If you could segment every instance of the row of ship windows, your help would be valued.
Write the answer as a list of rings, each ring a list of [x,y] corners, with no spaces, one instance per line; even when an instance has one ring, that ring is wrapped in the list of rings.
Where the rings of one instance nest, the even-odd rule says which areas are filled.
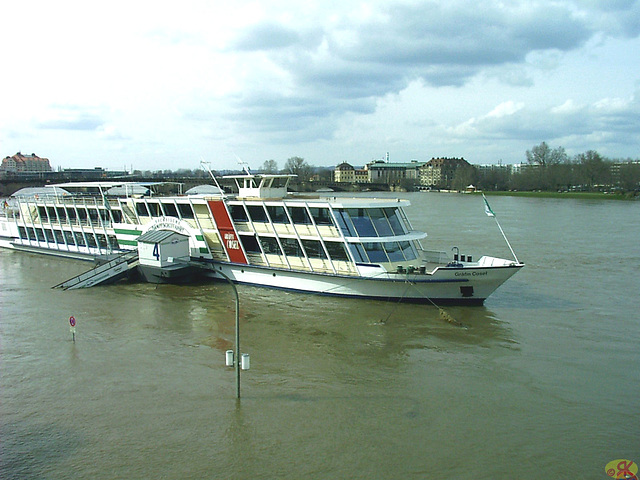
[[[301,257],[315,258],[327,259],[327,252],[330,259],[338,261],[349,261],[349,257],[345,248],[345,244],[341,242],[324,242],[326,253],[320,241],[303,239],[299,241],[295,238],[279,238],[280,244],[276,238],[265,236],[256,237],[252,235],[240,235],[243,247],[249,253],[261,253]],[[354,259],[357,263],[380,263],[410,261],[417,259],[417,252],[410,241],[401,242],[377,242],[357,244],[347,244]]]
[[[171,203],[149,202],[136,202],[136,211],[139,216],[159,217],[164,216],[186,219],[194,219],[194,213],[191,204],[185,203]]]
[[[108,248],[117,248],[118,244],[115,236],[110,235],[106,236],[104,234],[87,232],[66,231],[27,227],[19,226],[19,235],[21,239],[34,241],[72,245],[81,247]]]
[[[403,235],[408,231],[398,208],[339,208],[333,210],[338,225],[344,235],[351,237],[383,237]],[[236,222],[244,222],[307,225],[334,226],[330,209],[325,207],[316,207],[269,205],[253,205],[233,204],[229,206],[232,219]],[[177,203],[137,202],[136,207],[137,215],[154,217],[167,216],[191,219],[195,217],[191,204]]]
[[[345,236],[354,237],[382,237],[402,235],[406,234],[408,230],[405,226],[398,208],[338,208],[333,210],[338,225]],[[246,222],[251,221],[255,223],[294,224],[310,225],[314,223],[318,225],[334,225],[329,208],[319,207],[306,207],[259,205],[248,205],[236,204],[230,206],[231,216],[235,222]]]
[[[77,206],[73,207],[52,207],[38,206],[38,213],[42,221],[64,223],[69,222],[73,223],[77,221],[85,222],[89,220],[97,224],[100,220],[104,222],[114,221],[115,222],[120,222],[122,218],[120,210],[94,209]]]

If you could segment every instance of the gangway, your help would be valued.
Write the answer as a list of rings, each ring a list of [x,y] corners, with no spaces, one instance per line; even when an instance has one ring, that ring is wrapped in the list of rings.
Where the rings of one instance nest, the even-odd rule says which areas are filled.
[[[110,281],[114,281],[121,277],[125,276],[130,270],[137,267],[139,262],[138,251],[134,250],[120,255],[112,260],[97,266],[79,275],[57,285],[51,288],[60,288],[67,290],[82,288],[87,288],[105,283]]]

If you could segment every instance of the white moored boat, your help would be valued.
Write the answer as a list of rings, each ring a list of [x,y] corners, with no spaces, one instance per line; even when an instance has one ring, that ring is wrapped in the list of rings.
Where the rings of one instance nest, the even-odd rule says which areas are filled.
[[[227,277],[237,283],[320,294],[442,304],[480,304],[524,265],[518,261],[485,256],[476,259],[457,255],[452,259],[444,252],[424,250],[420,242],[427,233],[414,231],[403,210],[408,200],[293,196],[286,194],[290,175],[263,175],[246,173],[222,178],[235,184],[236,194],[210,193],[195,195],[149,195],[156,184],[84,182],[60,184],[29,196],[17,195],[5,203],[4,217],[0,218],[0,246],[28,251],[91,259],[147,248],[161,270],[163,243],[149,244],[149,231],[164,230],[178,233],[184,241],[173,240],[174,249],[168,260],[175,265],[196,266],[209,277]],[[186,245],[181,253],[174,250],[178,243]],[[138,246],[138,238],[144,234],[146,241]]]

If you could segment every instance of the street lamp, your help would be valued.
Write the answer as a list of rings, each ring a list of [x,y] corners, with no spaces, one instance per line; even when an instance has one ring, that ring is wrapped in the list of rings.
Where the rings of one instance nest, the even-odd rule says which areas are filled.
[[[224,273],[220,270],[216,270],[216,273],[220,274],[231,286],[233,289],[235,297],[235,355],[233,350],[228,350],[226,353],[226,366],[235,366],[236,374],[236,382],[237,398],[240,399],[240,370],[248,370],[250,367],[250,360],[248,354],[240,354],[240,339],[239,316],[239,298],[237,288],[233,281]]]

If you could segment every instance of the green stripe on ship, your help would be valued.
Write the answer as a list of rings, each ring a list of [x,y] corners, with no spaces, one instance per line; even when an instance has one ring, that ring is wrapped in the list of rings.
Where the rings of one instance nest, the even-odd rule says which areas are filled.
[[[115,229],[114,231],[116,235],[119,234],[128,235],[132,235],[139,236],[142,232],[138,230],[119,229]]]

